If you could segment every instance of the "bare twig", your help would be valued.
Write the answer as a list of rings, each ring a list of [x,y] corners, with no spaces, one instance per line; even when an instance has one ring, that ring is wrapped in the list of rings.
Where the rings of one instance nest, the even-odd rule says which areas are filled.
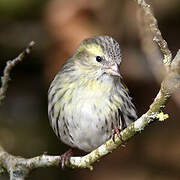
[[[8,83],[10,79],[10,73],[13,68],[17,63],[21,62],[26,55],[30,53],[31,49],[34,45],[35,44],[32,40],[32,42],[30,42],[28,46],[22,53],[18,55],[15,59],[7,61],[6,67],[5,67],[3,75],[1,78],[1,82],[0,95],[0,105],[2,105],[2,103],[5,98],[8,86]]]
[[[148,25],[148,26],[150,30],[153,35],[153,39],[159,46],[164,56],[163,62],[164,64],[167,68],[168,69],[171,63],[172,59],[172,55],[171,51],[168,48],[167,42],[164,40],[161,34],[161,31],[159,30],[157,21],[155,17],[154,16],[149,4],[147,4],[145,0],[133,0],[140,6],[144,13],[144,19]]]
[[[171,65],[169,63],[168,66],[165,66],[163,67],[161,62],[156,60],[158,60],[162,58],[161,53],[163,53],[164,57],[165,60],[169,55],[169,61],[171,58],[171,53],[168,48],[166,42],[165,51],[160,52],[158,46],[154,43],[152,41],[153,37],[155,37],[156,31],[154,32],[155,29],[158,29],[158,31],[160,31],[157,25],[157,21],[152,21],[150,20],[155,18],[151,16],[153,15],[152,13],[148,13],[145,11],[147,11],[146,7],[145,9],[141,8],[142,9],[138,9],[138,16],[137,20],[139,21],[138,26],[141,44],[141,47],[143,51],[146,56],[146,59],[149,66],[148,66],[151,70],[154,76],[158,83],[162,83],[161,82],[166,73],[167,68],[165,70],[165,67],[168,67]],[[172,97],[174,102],[176,103],[176,105],[180,106],[180,100],[179,95],[180,97],[180,92],[175,92]],[[163,39],[161,35],[158,41],[158,42],[163,41],[159,44],[164,44],[162,43],[166,41]],[[148,17],[143,15],[146,14],[148,14],[149,19]],[[149,28],[151,27],[157,27],[155,28]],[[166,62],[166,60],[162,61],[165,62]],[[157,38],[158,37],[154,38],[157,39]],[[155,25],[150,25],[153,24]]]
[[[157,44],[156,44],[152,41],[153,37],[152,33],[150,30],[149,25],[146,21],[145,23],[144,12],[143,13],[142,9],[138,8],[137,13],[137,19],[138,23],[137,23],[141,46],[141,48],[146,57],[147,63],[148,63],[148,67],[151,71],[155,77],[158,82],[161,83],[161,82],[164,77],[166,73],[165,67],[161,65],[164,63],[159,60],[163,57],[162,56]]]

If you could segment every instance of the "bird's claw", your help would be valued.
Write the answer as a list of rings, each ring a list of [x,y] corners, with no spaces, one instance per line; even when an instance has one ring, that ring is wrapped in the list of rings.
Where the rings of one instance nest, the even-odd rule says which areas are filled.
[[[111,137],[114,143],[115,141],[115,136],[117,133],[117,135],[122,141],[122,137],[120,133],[121,132],[120,128],[116,126],[112,131],[112,133]]]
[[[122,129],[118,128],[120,127],[114,126],[116,127],[112,130],[112,134],[111,137],[114,143],[115,141],[115,134],[117,134],[117,135],[122,142],[124,142],[124,139],[123,141],[122,137],[120,133]],[[122,147],[125,147],[125,144],[122,144]]]
[[[69,150],[65,152],[65,153],[60,156],[60,165],[63,170],[65,167],[66,160],[67,162],[71,156],[73,152],[73,149],[69,149]]]

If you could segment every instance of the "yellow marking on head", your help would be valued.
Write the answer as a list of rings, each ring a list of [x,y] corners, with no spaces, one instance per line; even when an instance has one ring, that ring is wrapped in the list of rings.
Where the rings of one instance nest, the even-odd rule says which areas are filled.
[[[80,47],[79,47],[78,51],[81,51],[85,49],[87,51],[91,54],[98,55],[98,56],[102,56],[104,54],[102,49],[100,45],[94,43],[92,44],[85,44]]]
[[[101,56],[104,54],[102,49],[100,45],[94,44],[90,45],[88,45],[86,46],[87,50],[89,53]]]

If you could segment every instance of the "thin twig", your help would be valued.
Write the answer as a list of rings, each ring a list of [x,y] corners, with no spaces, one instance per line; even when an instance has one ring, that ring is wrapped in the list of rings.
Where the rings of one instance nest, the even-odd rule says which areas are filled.
[[[133,0],[140,6],[144,13],[144,19],[148,25],[149,29],[151,32],[153,36],[153,41],[155,41],[159,46],[164,56],[163,62],[165,66],[166,66],[168,70],[171,63],[172,59],[172,54],[168,47],[168,46],[167,42],[163,39],[161,32],[158,27],[158,23],[155,17],[154,17],[152,9],[151,9],[149,4],[147,4],[145,0]]]
[[[35,42],[33,41],[31,42],[30,42],[26,49],[14,59],[12,60],[7,61],[6,66],[4,70],[3,75],[1,78],[1,82],[0,95],[0,105],[2,105],[2,103],[6,96],[6,94],[8,87],[8,83],[10,79],[10,73],[14,66],[23,60],[24,57],[30,53],[31,49],[35,44]]]
[[[141,44],[141,47],[143,51],[146,56],[146,59],[148,64],[149,70],[150,68],[156,80],[160,83],[166,74],[167,70],[166,72],[165,66],[163,67],[161,62],[156,60],[158,60],[162,58],[161,53],[162,53],[167,52],[167,53],[170,52],[167,46],[165,47],[166,51],[164,51],[160,52],[158,46],[154,43],[152,41],[154,34],[154,29],[150,28],[151,26],[152,28],[153,21],[150,20],[155,18],[156,17],[147,18],[147,16],[144,16],[146,9],[142,11],[142,7],[141,9],[138,9],[138,14],[137,12],[138,18],[136,19],[140,22],[137,23],[138,25],[139,32]],[[179,95],[180,97],[180,92],[175,92],[172,97],[174,102],[176,103],[176,105],[180,107],[180,100]],[[153,25],[157,27],[156,29],[158,29],[157,22],[156,20],[156,25]],[[167,57],[166,53],[164,55],[164,57]],[[147,15],[150,16],[152,16],[152,14]],[[162,36],[159,38],[162,39]],[[169,69],[169,65],[170,65],[169,63],[168,67]],[[170,54],[169,57],[171,56]]]

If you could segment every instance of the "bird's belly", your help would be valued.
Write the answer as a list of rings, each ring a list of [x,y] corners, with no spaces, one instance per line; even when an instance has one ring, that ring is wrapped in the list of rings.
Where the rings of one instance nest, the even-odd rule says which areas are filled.
[[[61,135],[61,140],[67,144],[78,148],[88,152],[93,150],[95,149],[109,139],[111,135],[115,120],[112,119],[111,113],[112,113],[110,109],[108,109],[108,106],[104,97],[99,97],[95,97],[78,99],[78,102],[74,101],[70,102],[72,103],[71,106],[73,106],[73,110],[70,111],[69,106],[71,105],[66,105],[64,109],[66,115],[64,123],[66,123],[66,128],[68,124],[68,131],[70,135],[70,137],[65,136],[67,137]]]

